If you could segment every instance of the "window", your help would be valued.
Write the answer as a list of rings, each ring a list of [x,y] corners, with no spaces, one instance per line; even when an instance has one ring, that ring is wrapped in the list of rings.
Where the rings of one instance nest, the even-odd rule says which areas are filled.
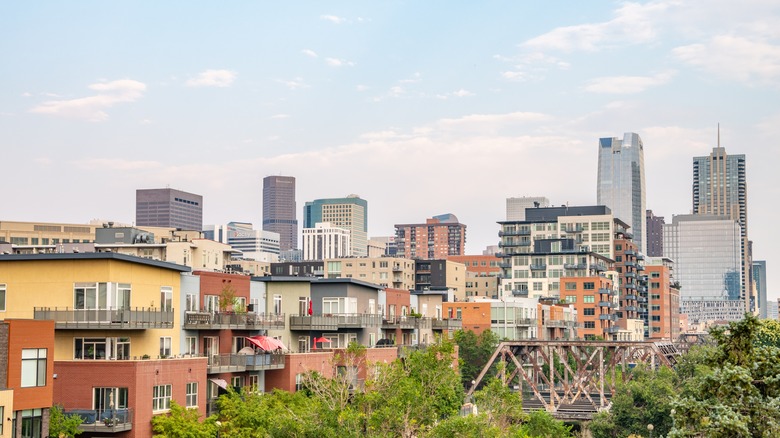
[[[237,390],[243,386],[243,376],[235,376],[231,378],[231,386],[233,386],[233,388]]]
[[[660,311],[660,305],[652,305],[652,309],[650,310],[655,311]]]
[[[103,309],[107,308],[107,303],[108,287],[107,283],[76,283],[74,290],[74,308],[78,310],[91,309]]]
[[[589,329],[594,329],[595,327],[595,322],[593,321],[585,321],[584,324],[584,328]]]
[[[575,295],[569,295],[565,296],[565,302],[568,303],[576,303],[577,301],[577,296]]]
[[[112,409],[124,409],[128,407],[128,388],[110,387],[95,387],[93,390],[93,409],[101,411]]]
[[[205,295],[205,309],[207,312],[216,313],[219,309],[219,296],[215,295]]]
[[[658,272],[652,272],[651,275],[652,278],[660,278],[660,273]]]
[[[186,337],[185,340],[185,353],[192,356],[197,356],[197,337]]]
[[[543,283],[541,282],[533,282],[533,290],[536,291],[542,291],[543,289]]]
[[[21,410],[22,421],[21,434],[22,438],[42,438],[42,409]]]
[[[47,349],[44,348],[40,349],[22,349],[21,384],[22,387],[33,387],[46,386],[47,362]]]
[[[115,359],[122,360],[126,360],[130,359],[130,337],[116,338],[74,338],[74,359],[96,360]]]
[[[198,298],[196,294],[186,294],[186,298],[185,309],[187,311],[193,312],[197,312],[198,310]]]
[[[594,303],[595,301],[595,296],[593,295],[584,295],[583,298],[583,302],[586,303]]]
[[[576,282],[565,282],[565,290],[575,290],[577,289],[577,285]]]
[[[0,311],[5,311],[6,309],[6,285],[4,284],[0,284]],[[2,427],[2,424],[0,424],[0,427]],[[2,432],[0,432],[0,435],[2,435]],[[0,417],[2,417],[1,414]]]
[[[273,310],[274,314],[279,315],[283,314],[282,313],[282,296],[277,294],[273,296]]]
[[[171,337],[160,337],[160,357],[163,358],[169,357],[171,354],[172,345],[172,341]]]
[[[302,373],[298,373],[297,375],[296,373],[295,379],[296,391],[299,391],[303,389],[303,375]]]
[[[246,343],[246,340],[244,336],[234,336],[232,339],[232,353],[237,354],[241,349],[245,347]]]
[[[659,315],[652,315],[652,321],[656,322],[660,322],[661,318]]]
[[[660,300],[660,294],[651,294],[651,299],[654,300]]]
[[[161,287],[160,292],[161,296],[160,301],[160,307],[162,311],[169,311],[173,310],[172,303],[172,287]]]
[[[172,385],[157,385],[153,387],[153,412],[165,411],[170,409],[171,396],[172,392]]]
[[[651,288],[655,289],[659,289],[660,287],[660,282],[651,282]]]
[[[584,308],[583,311],[583,315],[586,316],[594,316],[595,314],[595,309],[593,308]]]
[[[186,384],[186,408],[198,407],[198,382],[191,382]]]
[[[595,288],[595,283],[593,282],[584,282],[583,285],[583,289],[586,290],[594,290]]]

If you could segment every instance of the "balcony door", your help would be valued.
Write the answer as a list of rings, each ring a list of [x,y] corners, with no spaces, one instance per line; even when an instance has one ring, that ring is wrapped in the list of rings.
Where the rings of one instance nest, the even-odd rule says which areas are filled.
[[[93,409],[102,412],[115,409],[126,409],[128,406],[128,388],[110,387],[95,387],[93,390]]]

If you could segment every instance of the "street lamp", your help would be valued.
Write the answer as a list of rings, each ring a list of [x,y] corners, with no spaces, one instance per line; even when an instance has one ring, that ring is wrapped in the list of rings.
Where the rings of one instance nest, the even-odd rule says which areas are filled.
[[[654,427],[653,424],[649,424],[648,423],[647,428],[649,432],[649,437],[652,438],[653,434]]]

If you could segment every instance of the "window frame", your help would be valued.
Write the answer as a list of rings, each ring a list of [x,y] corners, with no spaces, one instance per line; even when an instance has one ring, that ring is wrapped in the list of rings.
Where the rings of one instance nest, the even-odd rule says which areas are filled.
[[[48,348],[24,348],[21,353],[20,387],[24,388],[43,387],[47,385],[47,372]]]
[[[157,385],[153,386],[153,392],[152,409],[154,413],[165,412],[170,410],[170,406],[172,395],[172,384],[164,384],[162,385]]]

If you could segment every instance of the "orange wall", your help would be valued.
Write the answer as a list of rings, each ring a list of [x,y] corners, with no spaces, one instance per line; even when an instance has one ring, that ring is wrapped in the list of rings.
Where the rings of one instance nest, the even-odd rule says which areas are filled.
[[[8,387],[14,390],[14,410],[20,410],[52,407],[54,382],[53,378],[54,368],[54,321],[43,321],[6,319],[5,322],[9,324],[8,367]],[[28,348],[47,348],[46,382],[45,386],[21,388],[21,356],[22,350]]]
[[[192,274],[200,276],[200,302],[205,304],[205,295],[220,295],[226,286],[232,286],[237,298],[242,297],[246,299],[247,304],[249,304],[250,296],[250,276],[212,272],[202,271],[196,271]],[[227,310],[237,310],[228,308]],[[242,311],[246,309],[237,309]]]
[[[443,304],[443,308],[444,318],[455,318],[457,315],[457,309],[461,309],[462,326],[464,330],[471,330],[476,334],[480,334],[484,331],[490,329],[491,325],[490,302],[449,302]]]

